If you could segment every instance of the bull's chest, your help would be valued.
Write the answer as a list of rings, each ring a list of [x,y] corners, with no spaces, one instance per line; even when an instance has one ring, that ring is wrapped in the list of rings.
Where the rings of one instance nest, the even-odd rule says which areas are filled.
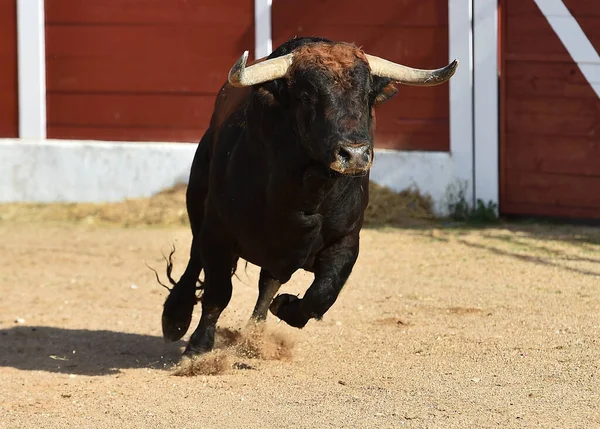
[[[336,189],[336,183],[325,181],[318,176],[312,176],[300,183],[278,182],[273,181],[261,198],[255,199],[253,209],[249,209],[253,202],[247,200],[248,210],[240,211],[229,211],[239,217],[232,223],[241,227],[237,235],[241,257],[270,271],[272,275],[282,281],[287,281],[295,271],[301,268],[312,270],[313,264],[321,251],[352,231],[361,217],[361,207],[360,198],[349,198],[349,193]]]
[[[287,281],[296,270],[300,268],[311,269],[315,257],[327,244],[328,232],[322,214],[307,214],[300,212],[294,212],[284,216],[280,216],[276,219],[272,219],[266,224],[270,227],[265,235],[266,240],[262,244],[265,257],[265,267],[269,269],[273,275],[283,281]]]

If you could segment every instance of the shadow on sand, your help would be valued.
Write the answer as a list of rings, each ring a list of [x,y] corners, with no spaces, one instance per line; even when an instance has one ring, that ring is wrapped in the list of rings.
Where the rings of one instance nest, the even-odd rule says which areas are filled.
[[[450,237],[463,245],[492,253],[496,255],[512,257],[519,260],[594,277],[600,277],[600,223],[593,221],[588,223],[546,219],[504,219],[497,222],[485,223],[454,222],[443,220],[426,220],[387,225],[366,224],[365,229],[379,230],[388,229],[398,229],[411,230],[423,236],[439,242],[448,242]],[[569,262],[582,262],[594,265],[592,270],[565,265]],[[468,242],[465,237],[474,232],[478,233],[483,242],[477,243]],[[555,243],[563,243],[563,248],[557,248]]]
[[[35,371],[44,371],[68,374],[89,375],[107,375],[119,373],[121,369],[136,368],[169,369],[180,359],[183,345],[183,341],[167,344],[159,337],[102,330],[84,330],[37,326],[16,326],[11,328],[0,330],[0,366]]]

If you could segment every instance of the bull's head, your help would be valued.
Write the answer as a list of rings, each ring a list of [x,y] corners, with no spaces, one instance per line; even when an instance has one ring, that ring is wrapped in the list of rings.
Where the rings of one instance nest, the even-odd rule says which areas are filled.
[[[241,56],[229,72],[229,82],[232,86],[241,87],[259,85],[272,101],[282,105],[288,112],[293,130],[312,158],[327,165],[333,170],[346,175],[365,175],[371,167],[373,158],[374,117],[373,108],[391,98],[397,92],[394,83],[418,86],[432,86],[447,82],[454,74],[458,65],[456,60],[444,68],[433,70],[415,69],[367,54],[352,44],[319,42],[300,46],[288,54],[272,58],[247,67],[248,50]]]

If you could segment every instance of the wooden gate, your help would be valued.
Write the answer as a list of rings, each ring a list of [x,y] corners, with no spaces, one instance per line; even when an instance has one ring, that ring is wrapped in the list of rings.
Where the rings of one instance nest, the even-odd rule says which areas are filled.
[[[354,42],[369,53],[418,68],[438,68],[448,63],[448,0],[370,0],[367,5],[364,0],[307,0],[300,2],[288,0],[273,0],[272,11],[273,43],[274,48],[294,36],[317,36],[339,41]],[[394,98],[377,109],[376,147],[407,150],[449,151],[449,85],[425,88],[418,88],[398,85],[399,92]]]
[[[534,0],[501,0],[501,94],[500,191],[500,211],[504,214],[537,215],[563,217],[600,218],[600,98],[573,59]],[[597,51],[600,52],[600,1],[564,0],[565,4]],[[596,64],[596,81],[591,83],[600,84],[600,64]]]

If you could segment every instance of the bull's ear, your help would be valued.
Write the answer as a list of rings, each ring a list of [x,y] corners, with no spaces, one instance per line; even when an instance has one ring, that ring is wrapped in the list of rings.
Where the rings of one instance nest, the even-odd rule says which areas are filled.
[[[373,79],[372,104],[376,106],[379,105],[392,98],[398,91],[391,79],[375,76],[374,75]]]
[[[269,104],[285,104],[287,97],[287,89],[282,78],[276,80],[263,83],[258,86],[257,90],[265,100],[268,100]]]

